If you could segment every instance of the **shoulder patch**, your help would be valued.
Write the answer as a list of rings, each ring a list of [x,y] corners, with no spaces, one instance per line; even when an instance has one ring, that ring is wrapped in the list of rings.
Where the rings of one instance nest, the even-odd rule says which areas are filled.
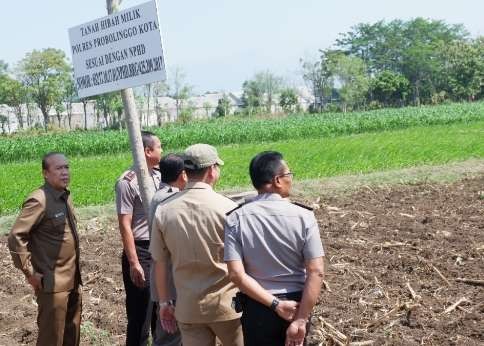
[[[228,216],[233,212],[236,210],[237,210],[246,204],[248,203],[245,202],[240,204],[237,207],[231,210],[226,213],[226,216]]]
[[[179,192],[174,192],[159,202],[158,204],[164,203],[165,202],[177,195],[178,195]]]
[[[129,171],[125,174],[124,175],[122,179],[129,181],[132,181],[136,176],[136,172],[134,171]]]
[[[313,208],[310,207],[298,202],[290,202],[293,204],[308,210],[313,211]]]

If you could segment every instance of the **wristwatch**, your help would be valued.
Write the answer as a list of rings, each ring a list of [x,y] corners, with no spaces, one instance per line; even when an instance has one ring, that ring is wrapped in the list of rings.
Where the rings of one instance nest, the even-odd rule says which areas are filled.
[[[276,311],[277,306],[278,306],[280,301],[278,300],[280,299],[274,298],[270,306],[270,309],[274,311]]]
[[[169,300],[164,302],[159,302],[159,307],[160,309],[164,308],[168,306],[173,306],[175,305],[175,301],[173,300]]]

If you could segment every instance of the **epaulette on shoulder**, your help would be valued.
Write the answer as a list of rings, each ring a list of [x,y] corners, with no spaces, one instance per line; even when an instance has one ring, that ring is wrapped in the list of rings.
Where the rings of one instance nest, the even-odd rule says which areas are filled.
[[[136,172],[134,171],[128,171],[125,175],[124,173],[123,179],[128,181],[132,181],[136,176]]]
[[[313,208],[310,207],[298,202],[290,202],[293,204],[308,210],[313,211]]]
[[[174,192],[159,202],[159,204],[163,203],[167,201],[175,196],[179,194],[179,190],[178,192]]]
[[[226,213],[226,216],[228,216],[233,212],[236,210],[237,210],[246,204],[246,202],[239,204],[238,206],[231,210]]]

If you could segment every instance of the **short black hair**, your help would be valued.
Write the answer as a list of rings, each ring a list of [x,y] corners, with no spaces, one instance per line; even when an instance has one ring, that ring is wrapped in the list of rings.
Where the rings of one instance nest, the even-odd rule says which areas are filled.
[[[165,156],[160,160],[159,165],[160,170],[161,174],[161,178],[162,182],[166,183],[170,183],[176,181],[184,169],[184,158],[179,154],[172,153]]]
[[[142,140],[143,144],[143,148],[153,148],[154,144],[154,137],[157,137],[155,133],[148,131],[141,131]]]
[[[281,153],[274,151],[265,151],[256,155],[250,162],[249,171],[251,179],[253,185],[256,189],[260,189],[265,183],[270,183],[273,178],[278,174],[279,174],[283,165],[283,156]]]
[[[53,156],[60,155],[65,156],[63,153],[59,152],[49,152],[43,156],[42,159],[42,170],[48,170],[49,167],[47,162],[49,158]]]
[[[210,168],[210,167],[211,166],[207,167],[196,169],[185,168],[185,170],[189,180],[192,180],[201,179]]]

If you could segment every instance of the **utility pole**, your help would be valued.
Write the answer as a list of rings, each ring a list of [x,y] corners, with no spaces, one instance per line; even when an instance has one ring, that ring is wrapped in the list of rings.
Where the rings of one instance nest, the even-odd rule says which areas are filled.
[[[151,201],[155,191],[151,180],[144,153],[140,128],[139,116],[135,104],[134,96],[132,88],[122,89],[121,92],[126,118],[127,126],[132,152],[134,166],[137,177],[141,195],[143,208],[147,217],[149,213]],[[106,0],[107,11],[109,15],[118,11],[122,0]]]

